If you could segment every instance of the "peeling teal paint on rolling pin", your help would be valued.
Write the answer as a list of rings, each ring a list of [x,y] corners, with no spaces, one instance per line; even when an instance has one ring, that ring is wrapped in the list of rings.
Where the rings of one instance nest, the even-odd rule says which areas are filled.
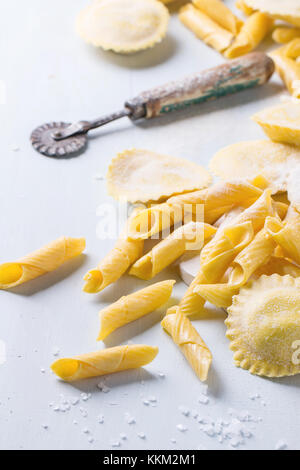
[[[245,90],[246,89],[251,88],[259,84],[259,79],[255,79],[250,81],[246,83],[231,85],[224,87],[216,87],[210,90],[204,95],[198,98],[193,99],[184,101],[178,103],[170,104],[162,107],[159,114],[165,114],[173,111],[180,110],[186,108],[195,104],[199,104],[207,101],[211,99],[216,99],[226,95]]]

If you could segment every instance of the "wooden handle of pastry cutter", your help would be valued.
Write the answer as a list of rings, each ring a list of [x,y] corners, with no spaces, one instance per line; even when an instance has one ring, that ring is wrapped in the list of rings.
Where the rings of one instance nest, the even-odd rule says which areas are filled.
[[[207,101],[266,83],[272,75],[275,69],[273,60],[265,54],[260,52],[254,52],[228,62],[211,69],[205,70],[177,81],[171,82],[148,91],[143,92],[135,98],[128,100],[125,104],[126,108],[130,110],[130,116],[133,120],[143,118],[151,118]]]

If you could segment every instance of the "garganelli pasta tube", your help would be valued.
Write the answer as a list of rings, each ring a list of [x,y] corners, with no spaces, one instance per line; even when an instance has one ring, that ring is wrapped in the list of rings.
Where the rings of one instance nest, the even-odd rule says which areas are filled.
[[[277,245],[264,227],[254,238],[250,244],[240,252],[233,262],[233,266],[228,283],[222,284],[200,284],[194,288],[194,292],[200,295],[204,299],[212,303],[218,307],[227,308],[232,304],[232,297],[238,294],[241,287],[245,285],[255,271],[270,260]]]
[[[278,43],[284,44],[288,43],[294,39],[296,38],[300,38],[300,28],[287,27],[281,26],[283,27],[278,27],[273,31],[272,36],[273,40]]]
[[[250,207],[262,194],[262,190],[254,185],[241,180],[239,181],[230,181],[217,183],[208,188],[181,195],[171,197],[165,203],[156,205],[142,211],[130,220],[129,225],[129,237],[133,239],[147,239],[153,237],[162,231],[171,227],[178,222],[186,222],[182,217],[192,215],[199,223],[198,217],[204,216],[205,222],[211,224],[224,214],[236,206]],[[204,214],[200,209],[204,208]]]
[[[248,53],[255,49],[270,31],[273,25],[273,19],[269,16],[261,12],[254,12],[246,21],[244,25],[231,46],[224,53],[225,57],[232,59]]]
[[[238,254],[250,243],[253,238],[253,234],[256,233],[264,227],[266,217],[275,214],[270,190],[265,190],[259,199],[251,206],[245,210],[232,221],[230,226],[220,228],[213,239],[205,246],[200,255],[200,268],[199,272],[187,290],[179,305],[182,312],[186,315],[193,315],[196,313],[200,313],[206,300],[193,291],[199,284],[214,284],[220,281],[228,268]]]
[[[233,40],[234,36],[231,32],[223,28],[211,18],[190,4],[189,4],[180,9],[179,18],[184,25],[191,30],[194,34],[208,45],[221,52],[228,48]]]
[[[161,322],[162,326],[172,338],[175,344],[179,347],[200,380],[204,382],[207,378],[212,361],[212,355],[209,349],[187,317],[183,315],[177,306],[176,313],[167,314]]]
[[[280,247],[283,251],[284,256],[292,260],[300,265],[300,214],[294,209],[290,206],[286,219],[282,222],[276,218],[272,217],[268,217],[266,221],[266,228],[271,236]]]
[[[300,98],[300,87],[298,84],[300,80],[300,64],[291,58],[286,55],[286,47],[288,46],[284,46],[276,50],[269,54],[273,60],[276,66],[276,70],[285,84],[291,95],[297,98]]]
[[[7,289],[15,287],[26,282],[34,279],[42,275],[55,270],[67,261],[79,255],[84,251],[86,244],[84,238],[79,238],[61,237],[38,250],[22,258],[15,262],[0,264],[0,289]]]
[[[131,268],[129,274],[133,275],[142,279],[147,280],[151,279],[181,256],[188,250],[199,250],[202,248],[205,241],[215,234],[217,229],[211,225],[200,222],[191,222],[177,229],[165,239],[156,245],[152,250],[137,261],[135,263]]]
[[[221,0],[193,0],[193,4],[199,9],[209,16],[212,20],[216,22],[222,27],[236,35],[239,31],[244,23],[236,16],[233,13]]]
[[[110,334],[118,328],[144,316],[145,315],[155,310],[167,302],[170,298],[175,281],[171,280],[167,280],[149,286],[130,295],[121,297],[118,301],[112,304],[99,312],[101,324],[98,341],[105,339]]]
[[[247,6],[243,0],[237,0],[235,5],[236,5],[237,8],[241,10],[244,14],[248,16],[252,14],[254,11],[253,9]]]
[[[158,352],[158,348],[145,345],[125,345],[106,349],[95,352],[84,354],[70,358],[59,359],[52,364],[51,368],[54,373],[62,379],[70,382],[104,375],[141,367],[153,361]]]
[[[296,38],[289,42],[285,47],[285,54],[290,58],[296,60],[300,55],[300,37],[298,38]],[[299,31],[300,33],[300,28]]]
[[[114,247],[104,258],[99,264],[96,269],[91,270],[85,275],[84,279],[86,282],[83,288],[84,291],[88,293],[97,293],[101,291],[109,285],[117,281],[137,259],[141,257],[143,252],[144,242],[143,240],[133,240],[127,237],[127,226]],[[138,213],[140,209],[136,209],[133,213],[131,217],[133,217]]]
[[[274,255],[270,259],[267,263],[259,267],[252,276],[251,279],[255,279],[255,280],[259,279],[263,275],[270,276],[274,274],[277,274],[281,276],[289,275],[293,277],[300,277],[300,267],[283,257],[278,257]]]
[[[245,223],[230,227],[225,228],[220,238],[213,239],[205,248],[207,249],[202,258],[203,250],[200,256],[200,269],[197,275],[189,287],[179,304],[180,310],[184,315],[190,316],[201,312],[205,303],[205,299],[200,297],[195,291],[196,287],[201,284],[217,283],[223,276],[236,255],[246,246],[250,243],[253,237],[253,230],[251,222],[245,222]]]

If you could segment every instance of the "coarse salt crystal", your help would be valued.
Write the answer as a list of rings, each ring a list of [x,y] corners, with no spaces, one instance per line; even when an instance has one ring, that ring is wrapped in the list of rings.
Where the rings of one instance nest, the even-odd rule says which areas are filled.
[[[177,424],[176,427],[180,432],[186,432],[188,428],[184,425],[182,424]]]
[[[286,450],[288,446],[287,447],[287,443],[283,440],[279,440],[276,445],[275,448],[275,450]]]

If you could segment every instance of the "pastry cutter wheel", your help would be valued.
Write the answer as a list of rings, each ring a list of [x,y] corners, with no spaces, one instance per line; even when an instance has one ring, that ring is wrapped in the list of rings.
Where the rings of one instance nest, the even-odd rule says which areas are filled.
[[[98,128],[108,123],[126,116],[133,120],[154,118],[177,110],[183,109],[191,105],[200,103],[266,83],[274,72],[274,63],[266,54],[259,52],[254,52],[211,69],[206,70],[179,80],[171,82],[148,91],[143,92],[136,97],[127,101],[121,111],[103,117],[92,121],[81,121],[74,123],[54,122],[42,125],[32,132],[31,141],[34,148],[42,154],[51,157],[64,157],[84,150],[87,143],[87,134],[90,130]]]

